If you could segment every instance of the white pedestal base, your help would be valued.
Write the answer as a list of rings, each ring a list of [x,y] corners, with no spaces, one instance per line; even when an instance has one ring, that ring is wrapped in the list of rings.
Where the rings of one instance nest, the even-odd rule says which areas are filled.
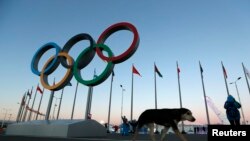
[[[18,123],[12,124],[8,126],[6,133],[6,135],[13,135],[32,136],[53,137],[102,137],[107,136],[107,132],[106,128],[96,121],[94,120],[52,120],[48,121],[42,120],[37,120],[39,121],[34,121]]]

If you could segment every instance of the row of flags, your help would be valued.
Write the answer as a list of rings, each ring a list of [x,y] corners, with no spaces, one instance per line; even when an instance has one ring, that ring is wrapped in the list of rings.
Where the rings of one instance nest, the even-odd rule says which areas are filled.
[[[200,62],[199,63],[200,71],[201,75],[203,91],[204,95],[205,106],[207,115],[207,123],[210,124],[209,116],[208,111],[206,97],[207,97],[205,92],[205,88],[203,78],[203,71],[204,71]],[[178,61],[177,64],[177,69],[178,83],[179,89],[180,107],[182,108],[181,92],[180,83],[180,73],[181,71],[178,65]],[[223,62],[221,62],[223,75],[224,76],[225,84],[228,96],[229,94],[227,83],[227,79],[228,77],[226,69],[223,64]],[[247,84],[249,92],[250,95],[250,90],[249,86],[248,79],[250,79],[250,74],[248,70],[246,68],[242,62],[242,65],[243,69]],[[159,77],[163,77],[161,73],[157,67],[155,63],[154,64],[154,73],[158,75]],[[140,76],[142,76],[141,75],[137,69],[136,69],[134,65],[132,65],[132,74],[136,74]],[[157,98],[156,81],[156,76],[155,79],[155,107],[157,110]],[[133,102],[133,98],[131,98],[131,120],[133,120]],[[184,126],[182,121],[182,128],[184,132]],[[133,88],[133,77],[132,79],[132,90]],[[131,94],[132,96],[134,95],[132,94]],[[243,115],[243,110],[242,113]]]
[[[21,105],[25,105],[25,99],[27,95],[31,100],[32,91],[30,91],[28,90],[26,95],[24,94],[21,101]],[[43,95],[43,91],[39,86],[39,84],[36,89],[41,95]]]
[[[155,63],[154,66],[154,71],[159,77],[163,77],[163,76],[156,65]],[[132,65],[132,72],[133,74],[137,74],[137,75],[141,76],[141,75],[137,69],[136,69],[134,65]],[[222,67],[223,73],[226,79],[228,78],[227,72],[223,64],[222,63]],[[244,67],[243,63],[242,63],[244,71],[245,71],[246,76],[250,79],[250,72]],[[200,68],[200,71],[203,75],[203,69],[200,63],[199,64]],[[177,70],[178,74],[182,71],[180,69],[177,65]]]
[[[44,89],[43,90],[38,86],[40,85],[37,85],[35,95],[34,97],[32,106],[30,108],[29,103],[33,93],[33,87],[30,92],[29,89],[23,96],[21,100],[21,101],[19,109],[16,120],[16,122],[24,121],[29,120],[27,121],[31,120],[32,116],[32,112],[33,113],[37,114],[35,115],[35,119],[39,118],[38,117],[38,115],[44,115],[44,114],[40,112],[40,108],[42,100]],[[34,109],[34,106],[35,98],[38,91],[41,95],[40,102],[37,110]],[[27,119],[27,117],[29,111],[29,115]]]
[[[155,63],[154,66],[154,70],[158,75],[159,77],[163,77],[163,76],[160,72]],[[132,73],[136,74],[140,76],[141,76],[141,75],[137,69],[136,69],[134,65],[132,65]]]
[[[30,92],[29,90],[23,95],[20,106],[17,118],[17,122],[21,121],[25,121],[27,119],[28,121],[31,120],[32,114],[36,114],[36,120],[38,115],[45,115],[40,112],[39,112],[44,91],[44,87],[43,90],[42,90],[38,84],[35,90],[35,97],[34,95],[33,103],[31,107],[29,105],[30,100],[33,92],[32,93],[33,87]],[[142,77],[142,75],[140,73],[132,63],[132,79],[131,98],[131,120],[133,120],[133,78],[134,74],[135,74]],[[156,76],[163,78],[163,76],[159,69],[158,68],[154,62],[154,74],[155,86],[155,107],[157,110],[157,99]],[[182,107],[181,92],[180,84],[180,80],[179,79],[181,70],[180,69],[178,65],[178,62],[176,62],[177,66],[177,73],[178,79],[179,93],[180,103],[180,107]],[[41,94],[41,96],[39,106],[37,110],[34,109],[34,103],[36,99],[36,95],[37,93]],[[113,78],[115,75],[113,70],[111,77],[110,99],[109,114],[109,118],[107,119],[110,119],[111,98],[112,90],[112,86]],[[204,84],[203,79],[203,69],[200,62],[199,63],[200,71],[201,75],[203,88],[204,94],[204,100],[206,96]],[[225,79],[226,85],[227,85],[226,79],[228,78],[226,69],[225,68],[222,62],[221,62],[223,74]],[[248,70],[244,67],[243,62],[242,64],[243,68],[246,78],[247,76],[249,80],[250,78],[250,74]],[[74,99],[73,107],[71,118],[72,120],[73,118],[75,101]],[[63,88],[60,100],[60,104],[61,106],[61,102],[63,93]],[[75,97],[76,99],[77,88],[78,84],[76,87]],[[48,108],[47,111],[46,116],[49,116]],[[47,106],[50,110],[51,107],[51,104]],[[59,111],[58,109],[57,120],[58,118],[60,109]],[[72,86],[72,84],[70,83],[66,86]],[[27,115],[28,110],[30,112],[28,117],[27,118],[28,113]],[[89,115],[90,113],[90,108],[88,113]],[[94,73],[94,77],[96,74],[97,73]],[[53,99],[52,93],[51,95],[52,96],[51,98]],[[208,124],[209,122],[209,117],[208,119]],[[249,93],[250,93],[250,89],[249,88]],[[90,100],[90,104],[91,106],[91,102]],[[206,106],[206,102],[205,100],[205,104]],[[206,110],[208,113],[207,109]],[[249,83],[248,86],[249,87]]]
[[[42,96],[43,92],[39,86],[39,84],[36,89],[36,91],[40,91],[39,92]],[[33,92],[31,91],[33,90],[29,91],[28,89],[27,93],[27,97],[28,95],[31,100],[31,96]],[[22,102],[20,103],[24,103],[25,101],[24,102],[25,98],[25,93],[22,98]]]

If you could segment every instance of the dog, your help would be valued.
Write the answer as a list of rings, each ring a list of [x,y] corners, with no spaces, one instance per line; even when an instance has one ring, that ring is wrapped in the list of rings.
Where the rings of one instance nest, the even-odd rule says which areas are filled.
[[[164,127],[163,131],[162,129],[161,141],[163,141],[169,128],[172,127],[173,130],[178,137],[183,141],[187,141],[187,140],[180,132],[177,126],[177,125],[180,121],[184,121],[186,120],[192,122],[193,122],[196,120],[189,109],[183,108],[176,108],[174,109],[150,109],[146,110],[140,115],[136,124],[135,131],[133,139],[133,141],[135,141],[135,139],[138,134],[139,129],[143,127],[142,126],[146,125],[150,130],[150,135],[152,140],[155,141],[154,134],[154,124],[165,126]]]

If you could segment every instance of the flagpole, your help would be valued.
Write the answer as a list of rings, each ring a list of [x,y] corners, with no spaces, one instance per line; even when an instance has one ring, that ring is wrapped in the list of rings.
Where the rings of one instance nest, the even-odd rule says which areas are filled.
[[[90,113],[91,115],[91,108],[92,100],[93,90],[93,86],[89,86],[88,94],[87,103],[86,109],[85,112],[85,119],[88,119],[89,115]],[[96,75],[96,71],[94,68],[94,76],[93,76],[95,79]]]
[[[26,119],[27,114],[29,106],[29,104],[31,97],[33,89],[33,85],[31,91],[29,98],[27,105],[26,104],[24,115],[22,121],[25,121]],[[28,91],[29,93],[29,90]],[[31,112],[31,111],[30,110],[30,112]]]
[[[122,89],[122,93],[121,104],[121,117],[123,117],[123,96],[125,89],[124,90],[123,85],[120,85],[121,89]],[[121,122],[122,124],[122,120],[121,118]]]
[[[85,113],[85,119],[88,119],[88,115],[90,112],[90,104],[91,90],[91,86],[89,86],[88,93],[87,101]]]
[[[178,81],[179,95],[180,104],[180,108],[182,108],[182,102],[181,93],[180,82],[179,69],[178,65],[178,61],[176,62],[177,66],[177,69]],[[184,130],[184,123],[182,120],[182,133],[186,132]]]
[[[131,93],[131,112],[130,119],[132,122],[133,118],[133,70],[132,72],[132,80]]]
[[[236,91],[238,96],[239,102],[241,106],[241,112],[243,119],[244,124],[246,124],[246,122],[243,110],[243,104],[242,106],[241,102],[238,89],[236,81],[234,82],[236,89]],[[239,79],[238,78],[238,80],[239,80]]]
[[[43,92],[41,97],[40,100],[37,112],[36,119],[37,121],[39,113],[41,104],[43,98],[44,92],[44,86],[42,92]]]
[[[23,123],[26,119],[27,111],[29,107],[28,107],[30,100],[30,99],[29,97],[28,102],[25,107],[24,110],[24,114],[22,118]]]
[[[204,84],[203,75],[203,69],[202,69],[200,61],[199,60],[200,70],[202,83],[203,93],[205,105],[206,112],[207,118],[207,124],[210,125],[210,121],[209,116],[207,103],[206,98],[205,88]]]
[[[49,102],[47,108],[45,119],[45,120],[49,120],[51,108],[53,100],[54,95],[54,91],[52,89],[51,92]]]
[[[157,93],[156,80],[156,75],[155,66],[155,62],[154,64],[154,76],[155,90],[155,109],[157,109]]]
[[[131,94],[131,116],[130,114],[131,118],[130,116],[131,120],[130,118],[131,122],[133,119],[133,75],[134,77],[133,73],[138,74],[136,75],[142,76],[140,74],[136,69],[132,63],[132,81]]]
[[[157,109],[157,88],[156,85],[157,87],[156,78],[156,66],[154,62],[154,76],[155,90],[155,109]],[[158,134],[159,133],[158,129],[158,125],[156,123],[156,129],[155,133]]]
[[[20,115],[18,121],[22,121],[22,119],[25,109],[26,102],[28,94],[27,92],[26,92],[23,105],[22,106]]]
[[[54,94],[54,90],[51,90],[51,92],[49,102],[47,108],[46,115],[45,116],[45,120],[48,121],[50,116],[51,107],[53,102]],[[55,77],[54,79],[53,86],[55,83]]]
[[[19,120],[19,116],[20,118],[21,111],[23,104],[25,96],[25,92],[21,100],[20,105],[17,116],[16,121],[17,123]]]
[[[112,70],[111,80],[110,93],[109,104],[108,117],[108,122],[107,127],[108,129],[107,130],[109,134],[110,130],[109,132],[110,119],[111,105],[112,96],[112,92],[113,82],[114,73]]]
[[[77,81],[75,93],[73,105],[72,109],[71,120],[73,119],[74,111],[75,104],[77,92],[79,82]]]
[[[64,87],[61,92],[61,95],[59,104],[58,108],[57,115],[56,119],[58,120],[61,106],[62,99],[64,90]]]
[[[229,94],[228,86],[227,83],[227,79],[226,81],[227,77],[226,79],[227,75],[226,77],[226,71],[224,67],[222,60],[221,63],[223,71],[223,74],[226,87],[227,93],[228,96]]]
[[[37,93],[37,88],[35,94],[31,108],[33,110],[34,105]],[[30,121],[31,120],[32,112],[31,110],[29,114],[28,121]],[[40,84],[36,85],[39,86],[39,85]]]
[[[242,65],[245,77],[248,88],[249,93],[250,95],[250,89],[248,80],[246,74],[245,66],[244,65],[242,61]]]

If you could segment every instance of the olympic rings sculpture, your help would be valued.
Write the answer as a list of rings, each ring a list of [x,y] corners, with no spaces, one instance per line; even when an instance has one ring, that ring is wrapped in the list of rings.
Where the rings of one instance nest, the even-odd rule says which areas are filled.
[[[62,49],[55,43],[51,42],[44,45],[40,48],[37,51],[34,55],[32,59],[31,65],[31,69],[34,74],[40,77],[40,81],[44,88],[55,91],[59,90],[66,86],[71,80],[73,75],[77,81],[82,84],[88,86],[95,86],[105,81],[109,77],[113,70],[115,64],[122,63],[128,59],[134,54],[137,49],[139,45],[139,35],[136,28],[130,23],[124,22],[120,22],[122,23],[117,23],[107,28],[99,37],[96,43],[92,37],[88,33],[83,33],[76,35],[67,41]],[[107,38],[112,34],[120,30],[126,30],[131,31],[134,35],[133,40],[129,48],[123,53],[117,56],[116,57],[108,46],[104,44]],[[107,66],[101,74],[91,80],[84,80],[81,75],[80,71],[84,68],[91,62],[95,55],[96,54],[103,60],[107,62]],[[60,64],[68,70],[62,79],[62,80],[55,84],[51,86],[48,82],[48,76],[56,70]],[[68,53],[75,44],[82,40],[89,40],[90,46],[83,50],[80,54],[75,61]],[[38,64],[42,56],[46,52],[51,49],[55,49],[56,51],[55,55],[49,58],[43,67],[41,71],[38,70]],[[108,56],[103,55],[103,51],[107,52]]]

